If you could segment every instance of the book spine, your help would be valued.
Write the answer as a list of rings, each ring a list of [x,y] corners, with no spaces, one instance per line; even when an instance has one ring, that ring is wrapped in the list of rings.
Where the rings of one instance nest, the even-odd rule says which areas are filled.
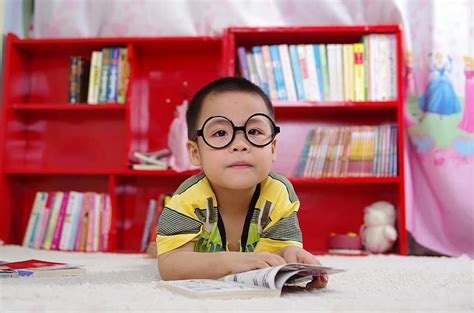
[[[44,205],[47,199],[47,193],[37,191],[35,197],[31,211],[26,232],[25,233],[22,245],[26,247],[32,247],[32,243],[34,242],[34,236],[35,230],[37,226],[39,217],[39,213]]]
[[[315,59],[313,47],[312,45],[307,44],[306,46],[305,44],[306,54],[306,60],[308,72],[309,79],[309,83],[310,95],[308,99],[314,101],[320,101],[321,99],[320,93],[319,90],[319,85],[318,81],[316,64]]]
[[[94,234],[95,216],[95,210],[97,198],[97,194],[95,193],[91,193],[88,215],[88,223],[87,234],[86,247],[85,251],[89,251],[87,252],[93,251]]]
[[[262,50],[260,46],[253,46],[252,49],[253,55],[255,62],[257,75],[258,75],[260,83],[260,85],[265,94],[270,95],[268,80],[264,66],[263,61],[262,54]]]
[[[79,212],[77,228],[75,241],[74,243],[73,250],[77,251],[81,251],[81,246],[82,230],[85,217],[85,209],[87,197],[87,193],[84,193],[82,197],[82,201],[80,204],[80,208]]]
[[[100,228],[102,215],[101,213],[102,209],[103,198],[103,194],[97,194],[96,197],[94,212],[94,226],[93,247],[93,251],[99,251],[100,242],[101,226]]]
[[[106,101],[109,102],[117,102],[117,91],[118,71],[118,67],[120,51],[120,48],[114,47],[116,48],[111,48],[110,64],[109,69],[109,76],[107,86],[107,94]]]
[[[79,103],[87,103],[88,91],[89,80],[90,62],[81,57],[79,57],[78,62],[78,73],[77,77],[78,93],[79,93],[78,98]]]
[[[335,56],[336,64],[336,72],[335,76],[336,82],[336,101],[340,101],[344,100],[344,95],[343,66],[342,44],[335,44],[334,47]]]
[[[77,192],[73,191],[69,192],[69,199],[66,208],[63,221],[63,225],[62,229],[61,236],[59,243],[59,249],[62,250],[68,250],[68,245],[71,234],[72,226],[72,217],[74,208],[76,201],[77,196]]]
[[[240,75],[246,79],[249,80],[251,80],[249,72],[249,68],[247,63],[246,52],[245,48],[243,47],[238,47],[237,50],[237,55],[239,63]]]
[[[264,45],[263,47],[262,45],[262,56],[266,74],[268,80],[270,95],[271,100],[278,100],[278,93],[277,91],[275,79],[273,71],[271,55],[270,54],[270,48],[268,45]]]
[[[127,48],[120,48],[119,58],[118,69],[117,92],[117,102],[123,104],[126,102],[126,98],[125,77],[125,69],[127,66],[128,61],[127,56],[128,58],[128,52]]]
[[[327,45],[323,44],[319,44],[320,59],[322,72],[323,84],[323,93],[325,101],[330,101],[331,99],[330,95],[329,82],[328,60],[327,57]]]
[[[300,67],[299,62],[298,54],[296,45],[290,45],[289,48],[290,58],[292,66],[295,84],[296,90],[297,98],[300,102],[305,100],[305,91],[304,89],[302,76]]]
[[[62,231],[65,215],[69,200],[69,192],[65,192],[62,200],[61,207],[56,224],[55,228],[51,245],[51,250],[58,250],[62,232]]]
[[[107,90],[109,75],[110,61],[111,53],[111,49],[109,48],[104,48],[102,51],[102,63],[101,67],[100,84],[98,100],[99,103],[105,103],[107,99]]]
[[[288,100],[287,93],[284,82],[283,77],[283,73],[281,65],[279,53],[278,48],[279,47],[275,45],[271,45],[270,47],[270,51],[273,67],[276,85],[278,96],[278,100],[283,101],[284,101]]]
[[[295,84],[292,71],[288,48],[288,44],[280,44],[278,47],[279,50],[281,66],[283,71],[283,75],[284,85],[286,89],[287,95],[289,101],[295,101],[297,100],[295,88]]]
[[[67,250],[73,250],[75,249],[76,237],[78,233],[79,224],[81,210],[84,194],[79,192],[77,192],[71,216],[71,230],[68,242],[67,243]]]
[[[73,104],[78,103],[78,95],[79,95],[77,83],[78,65],[78,57],[76,56],[71,56],[70,59],[70,65],[69,86],[69,103]]]
[[[48,196],[44,206],[43,207],[41,212],[41,216],[39,221],[37,230],[34,243],[34,248],[39,249],[42,247],[50,217],[52,204],[53,204],[54,196],[55,192],[48,192]]]
[[[90,205],[92,194],[88,191],[85,196],[84,204],[84,211],[83,218],[79,248],[78,250],[82,251],[86,251],[87,242],[88,234],[89,217]]]
[[[102,222],[102,231],[103,235],[102,246],[102,251],[107,251],[109,247],[109,238],[111,227],[112,216],[112,212],[111,199],[109,194],[105,194],[104,208]]]
[[[250,81],[259,86],[261,86],[260,81],[258,76],[255,62],[255,58],[253,56],[252,52],[246,52],[246,58],[249,69],[249,71]]]
[[[321,62],[320,52],[319,45],[314,43],[313,47],[313,51],[315,59],[316,71],[317,75],[319,92],[321,100],[321,101],[325,101],[326,100],[324,94],[324,87],[322,71]]]
[[[355,101],[365,101],[365,89],[364,84],[365,80],[364,75],[364,45],[360,43],[355,43],[353,48],[354,54],[354,97]]]
[[[97,65],[98,60],[97,58],[98,56],[97,51],[93,51],[91,57],[90,69],[89,74],[89,82],[88,86],[87,103],[90,104],[96,104],[94,97],[94,78],[96,75],[97,70],[98,72]]]
[[[48,226],[47,232],[45,237],[43,245],[43,249],[50,250],[54,233],[55,228],[57,224],[59,213],[60,212],[64,194],[63,192],[56,192],[54,197],[54,201],[52,205],[52,210],[50,220]]]

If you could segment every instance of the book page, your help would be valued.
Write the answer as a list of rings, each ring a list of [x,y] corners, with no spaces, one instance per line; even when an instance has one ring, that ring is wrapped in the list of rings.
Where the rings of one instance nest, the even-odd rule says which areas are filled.
[[[304,282],[308,282],[313,278],[311,277],[326,275],[341,272],[344,270],[320,266],[319,265],[305,264],[291,263],[272,267],[261,269],[225,276],[222,280],[227,281],[231,281],[256,286],[279,290],[287,283],[290,284],[300,284]]]
[[[250,285],[268,288],[273,289],[278,289],[275,283],[275,278],[278,272],[281,268],[286,265],[279,265],[281,266],[272,267],[244,272],[236,274],[229,275],[224,277],[224,281],[232,281]]]

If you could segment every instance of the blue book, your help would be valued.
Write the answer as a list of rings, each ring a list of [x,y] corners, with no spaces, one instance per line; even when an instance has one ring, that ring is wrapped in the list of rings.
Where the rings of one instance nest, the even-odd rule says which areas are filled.
[[[323,101],[325,100],[324,95],[324,88],[322,72],[320,56],[319,47],[319,45],[315,44],[313,46],[314,54],[315,58],[316,70],[318,81],[319,89],[320,91],[321,101]]]
[[[301,68],[300,68],[298,55],[296,45],[291,45],[290,44],[289,49],[290,58],[293,70],[293,74],[296,88],[297,99],[304,102],[305,98],[304,87],[301,72]]]
[[[284,83],[283,74],[279,53],[277,45],[271,45],[270,47],[270,51],[275,79],[278,97],[278,100],[282,101],[286,101],[288,99]]]
[[[117,95],[118,68],[118,65],[120,53],[120,48],[111,48],[111,52],[109,70],[109,78],[107,84],[106,101],[109,102],[116,102],[118,98]]]

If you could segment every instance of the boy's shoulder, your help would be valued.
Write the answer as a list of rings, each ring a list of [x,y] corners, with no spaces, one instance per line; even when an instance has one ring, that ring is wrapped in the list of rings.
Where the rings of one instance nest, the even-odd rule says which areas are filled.
[[[292,203],[298,201],[297,196],[291,183],[287,178],[274,172],[270,172],[266,179],[262,182],[261,187],[261,195],[269,197],[279,197],[283,192],[287,196],[288,200]]]
[[[179,195],[184,193],[188,191],[188,190],[192,191],[195,189],[208,189],[209,185],[206,176],[203,172],[196,174],[188,178],[183,182],[181,184],[176,190],[173,195]]]

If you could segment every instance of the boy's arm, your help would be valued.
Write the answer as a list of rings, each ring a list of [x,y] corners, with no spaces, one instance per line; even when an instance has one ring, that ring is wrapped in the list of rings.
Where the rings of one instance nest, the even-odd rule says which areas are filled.
[[[282,257],[274,253],[262,252],[243,253],[241,252],[215,252],[211,253],[201,252],[194,252],[194,242],[189,242],[183,246],[174,250],[164,253],[158,257],[158,264],[160,275],[163,280],[196,279],[202,278],[213,279],[217,279],[232,273],[236,273],[278,265],[286,263]]]

